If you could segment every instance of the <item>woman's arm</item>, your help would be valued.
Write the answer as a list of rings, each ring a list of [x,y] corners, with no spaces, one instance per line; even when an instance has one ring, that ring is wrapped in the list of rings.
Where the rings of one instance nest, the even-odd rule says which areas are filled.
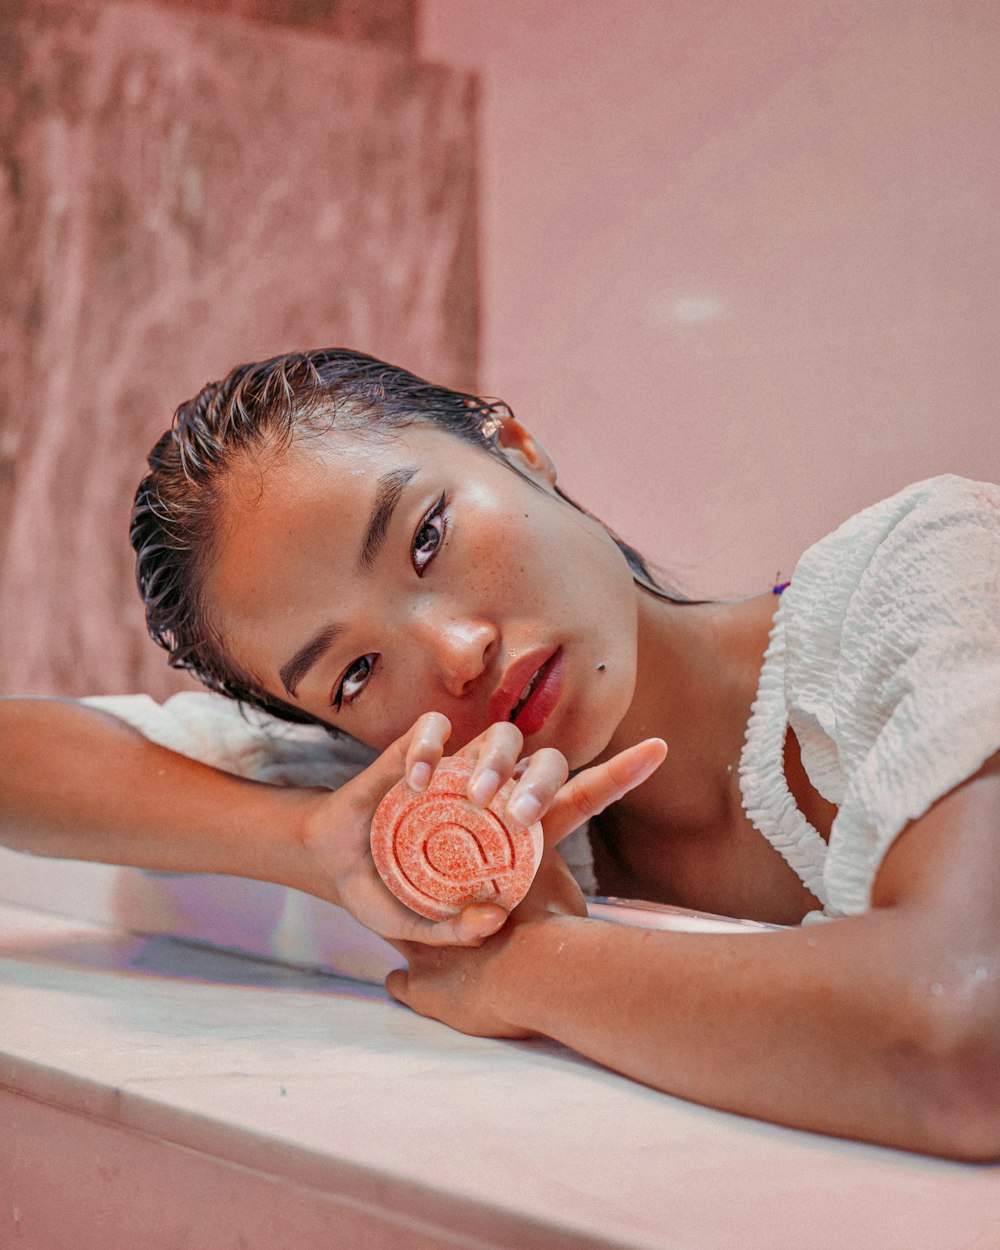
[[[154,869],[246,876],[310,888],[304,882],[303,832],[323,801],[324,791],[273,787],[220,772],[157,745],[114,716],[74,702],[55,699],[0,698],[0,841],[14,849],[46,856],[98,861]],[[331,884],[313,880],[310,887],[334,902],[339,901]]]
[[[477,951],[408,951],[412,968],[389,976],[388,987],[401,1001],[469,1032],[549,1036],[637,1080],[708,1105],[797,1127],[977,1161],[1000,1158],[1000,756],[901,833],[880,871],[872,911],[858,917],[771,934],[720,936],[639,930],[553,913],[530,895],[513,924]]]
[[[396,781],[422,767],[426,780],[443,753],[451,729],[441,714],[427,713],[362,772],[335,790],[279,787],[233,777],[154,744],[113,715],[67,700],[0,698],[0,844],[41,855],[164,870],[244,876],[292,886],[347,908],[361,923],[386,938],[429,943],[478,943],[506,922],[506,913],[497,906],[475,903],[451,920],[432,922],[416,915],[393,897],[377,875],[369,848],[370,820],[379,801]],[[550,844],[643,781],[663,760],[666,747],[656,739],[638,745],[567,782],[566,760],[555,750],[543,750],[518,763],[523,740],[515,726],[504,723],[491,728],[465,747],[487,785],[478,797],[485,806],[516,768],[519,777],[513,795],[534,799],[529,820],[542,817]]]

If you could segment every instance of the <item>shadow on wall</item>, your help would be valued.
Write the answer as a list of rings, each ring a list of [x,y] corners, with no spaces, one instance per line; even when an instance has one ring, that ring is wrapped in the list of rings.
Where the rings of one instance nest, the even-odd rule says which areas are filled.
[[[127,539],[128,509],[148,450],[182,400],[241,361],[325,343],[359,347],[464,389],[475,386],[477,323],[473,75],[415,62],[413,0],[288,5],[272,0],[174,0],[164,3],[19,0],[0,11],[0,42],[6,62],[0,82],[0,213],[6,250],[0,329],[0,692],[73,695],[144,690],[158,697],[190,683],[166,669],[162,653],[147,639]]]

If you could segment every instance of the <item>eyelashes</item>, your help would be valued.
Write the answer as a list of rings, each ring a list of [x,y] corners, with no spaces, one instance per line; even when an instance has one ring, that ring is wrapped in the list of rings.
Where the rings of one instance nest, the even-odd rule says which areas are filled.
[[[444,513],[447,498],[443,494],[423,520],[414,537],[411,547],[411,562],[417,574],[421,576],[443,543],[447,532],[447,523]]]
[[[362,693],[367,682],[376,665],[378,657],[376,653],[369,653],[352,662],[338,686],[332,705],[339,711],[345,705],[349,705]]]
[[[413,536],[410,547],[410,561],[418,577],[422,577],[444,544],[448,529],[448,521],[446,515],[447,497],[443,493],[422,520]],[[380,658],[377,653],[368,653],[352,662],[338,684],[332,703],[339,712],[345,706],[351,705],[365,690]]]

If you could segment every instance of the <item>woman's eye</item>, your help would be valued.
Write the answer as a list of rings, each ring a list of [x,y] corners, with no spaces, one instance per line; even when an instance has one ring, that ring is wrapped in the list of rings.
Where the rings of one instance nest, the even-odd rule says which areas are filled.
[[[333,701],[338,710],[350,703],[361,694],[375,666],[376,657],[375,653],[370,653],[354,661],[346,672],[338,688]]]
[[[422,522],[414,536],[411,552],[411,559],[416,572],[421,575],[433,558],[444,540],[447,528],[447,524],[444,514],[446,499],[443,494]]]

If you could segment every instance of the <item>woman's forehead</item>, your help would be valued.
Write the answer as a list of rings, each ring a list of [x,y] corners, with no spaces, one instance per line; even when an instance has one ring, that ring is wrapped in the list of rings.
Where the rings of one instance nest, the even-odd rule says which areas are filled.
[[[257,563],[280,558],[284,562],[330,541],[331,532],[340,544],[353,538],[358,545],[388,487],[395,487],[397,495],[415,479],[418,483],[442,469],[467,481],[476,465],[489,474],[493,457],[448,433],[425,425],[412,425],[375,439],[365,432],[334,430],[325,435],[309,437],[258,457],[249,457],[231,473],[224,498],[215,566],[255,558]]]
[[[386,471],[386,467],[416,459],[428,466],[451,461],[455,455],[474,451],[469,443],[449,432],[424,422],[415,422],[399,428],[364,426],[356,428],[335,428],[319,433],[305,433],[296,437],[283,454],[292,470],[311,472],[310,466],[317,466],[332,478],[340,475],[349,482]]]
[[[225,481],[225,503],[229,508],[272,506],[318,490],[351,494],[406,453],[401,443],[406,434],[405,430],[375,434],[370,430],[333,429],[325,432],[300,435],[284,446],[255,448],[233,463]]]

